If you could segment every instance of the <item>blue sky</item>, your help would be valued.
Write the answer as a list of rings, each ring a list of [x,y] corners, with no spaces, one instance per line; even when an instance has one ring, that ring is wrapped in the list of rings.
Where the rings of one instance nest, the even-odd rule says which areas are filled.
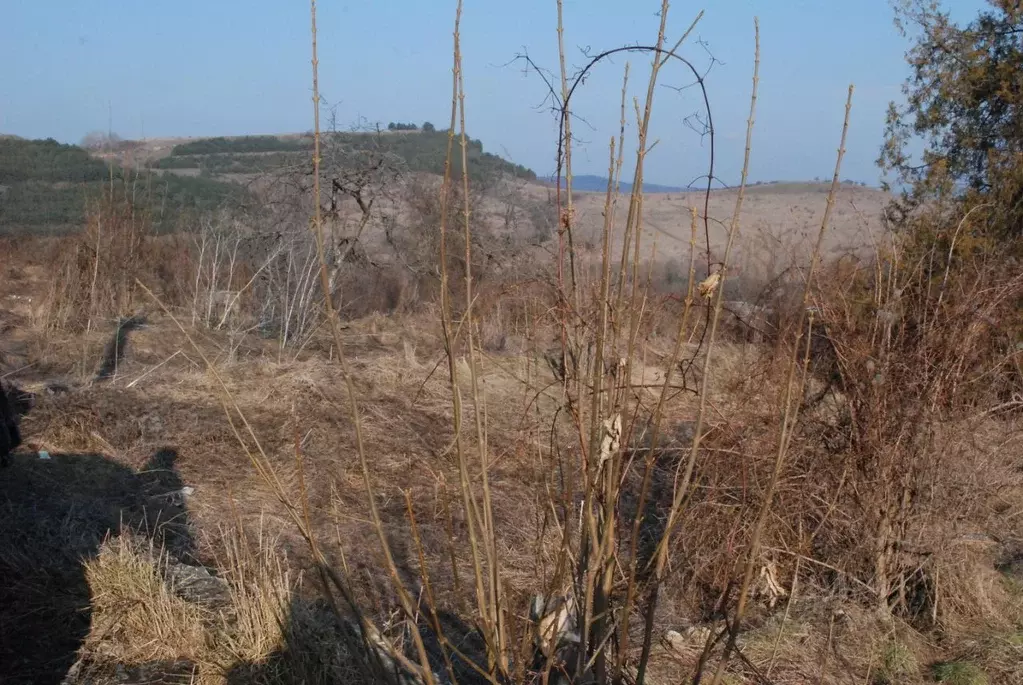
[[[88,130],[105,130],[111,113],[114,130],[124,137],[224,135],[304,131],[311,128],[308,3],[273,0],[187,0],[125,3],[101,0],[4,0],[0,39],[0,60],[9,67],[0,79],[0,132],[78,142]],[[729,184],[739,180],[753,61],[753,19],[759,15],[761,30],[761,82],[751,167],[752,180],[829,178],[841,128],[845,92],[850,81],[857,87],[843,177],[877,183],[876,159],[887,102],[899,96],[907,44],[894,28],[888,0],[718,0],[712,3],[675,2],[669,15],[669,43],[678,38],[702,6],[707,10],[684,54],[702,67],[717,58],[707,80],[718,136],[718,176]],[[319,7],[320,80],[323,97],[336,108],[338,125],[346,128],[360,121],[430,121],[445,128],[450,115],[452,23],[455,3],[451,0],[321,0]],[[541,107],[546,86],[512,59],[525,49],[540,66],[557,69],[555,0],[466,0],[462,28],[468,130],[490,150],[546,174],[553,171],[557,125],[553,114]],[[578,96],[576,173],[606,173],[608,140],[618,129],[621,78],[626,60],[631,62],[630,97],[645,94],[649,57],[635,54],[599,66]],[[582,47],[597,51],[629,43],[653,44],[658,27],[658,0],[564,0],[569,64],[583,65]],[[647,181],[682,186],[706,170],[707,145],[682,122],[701,107],[695,89],[679,93],[664,86],[657,91],[651,136],[659,141],[647,160]],[[677,66],[662,71],[664,85],[686,85],[692,79]],[[954,0],[956,15],[968,20],[982,4],[981,0]]]

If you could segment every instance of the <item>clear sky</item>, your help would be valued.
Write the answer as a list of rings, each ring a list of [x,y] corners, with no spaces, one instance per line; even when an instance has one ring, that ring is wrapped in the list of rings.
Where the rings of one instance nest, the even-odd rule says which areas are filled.
[[[295,132],[311,129],[309,11],[307,2],[271,0],[178,0],[174,2],[115,2],[111,0],[0,0],[0,130],[26,137],[78,142],[87,131],[112,129],[123,137],[194,136]],[[907,44],[894,28],[888,0],[717,0],[711,3],[675,2],[669,15],[669,44],[679,37],[702,7],[707,9],[684,54],[702,67],[717,59],[707,79],[718,136],[718,176],[730,184],[739,179],[752,70],[754,17],[759,15],[761,31],[761,82],[751,167],[751,180],[830,178],[848,83],[857,85],[843,177],[874,183],[886,104],[900,95]],[[429,121],[446,128],[450,115],[453,0],[321,0],[319,4],[320,85],[323,96],[336,109],[338,125],[346,128],[360,121]],[[512,60],[525,49],[539,65],[556,70],[556,0],[466,0],[462,30],[468,130],[490,150],[543,173],[553,172],[557,121],[544,107],[545,83]],[[621,78],[626,60],[631,61],[631,95],[644,96],[650,59],[636,54],[600,65],[578,96],[576,173],[606,174],[608,138],[618,130]],[[657,35],[659,0],[565,0],[566,46],[571,66],[584,65],[582,47],[598,51],[625,44],[652,44]],[[647,181],[683,186],[706,169],[706,143],[682,123],[701,108],[695,89],[677,91],[658,88],[651,136],[660,141],[648,158]],[[982,4],[982,0],[953,0],[955,15],[968,20]],[[662,72],[665,85],[684,86],[691,76],[675,65]]]

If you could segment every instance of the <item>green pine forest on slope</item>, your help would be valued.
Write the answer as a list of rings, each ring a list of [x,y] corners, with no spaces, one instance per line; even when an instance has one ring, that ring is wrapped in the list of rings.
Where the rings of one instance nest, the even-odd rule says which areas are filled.
[[[246,136],[234,138],[211,138],[180,144],[173,148],[170,156],[160,160],[154,165],[161,169],[197,169],[214,175],[229,173],[249,174],[262,172],[287,164],[300,163],[309,158],[313,145],[311,135],[292,138],[269,136]],[[324,134],[325,144],[355,153],[373,152],[382,155],[390,155],[399,160],[412,172],[443,174],[449,133],[435,130],[427,124],[422,130],[398,133],[354,133],[338,132]],[[470,176],[478,179],[503,175],[526,180],[536,180],[536,174],[526,167],[509,162],[497,155],[484,151],[482,141],[470,139],[468,149]],[[454,173],[461,173],[461,158],[457,156],[453,159]]]
[[[83,148],[58,142],[52,139],[32,140],[6,137],[0,139],[0,233],[55,233],[78,229],[84,221],[87,202],[100,196],[105,188],[112,188],[117,192],[131,193],[137,203],[152,208],[154,227],[170,231],[188,211],[211,209],[224,203],[243,199],[247,191],[239,185],[206,178],[192,178],[170,174],[156,175],[128,170],[96,158]]]
[[[126,169],[96,157],[84,148],[51,140],[26,140],[12,136],[0,137],[0,233],[51,233],[75,230],[83,224],[87,201],[100,196],[104,188],[119,188],[152,210],[153,224],[159,231],[175,230],[192,212],[212,209],[230,203],[241,203],[250,198],[248,190],[239,182],[237,175],[256,175],[289,166],[311,164],[311,136],[260,136],[194,139],[174,146],[169,156],[154,160],[137,170]],[[357,133],[330,133],[328,142],[337,149],[358,153],[388,154],[411,172],[442,173],[448,134],[426,125],[422,130],[375,134]],[[481,141],[471,139],[468,152],[470,175],[477,180],[505,176],[531,181],[536,180],[535,172],[484,151]],[[460,159],[456,158],[454,173],[460,173]]]

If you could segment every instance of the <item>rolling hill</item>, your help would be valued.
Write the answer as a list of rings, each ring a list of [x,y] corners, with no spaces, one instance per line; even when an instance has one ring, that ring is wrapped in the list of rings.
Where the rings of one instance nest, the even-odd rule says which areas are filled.
[[[295,135],[268,135],[208,138],[192,140],[174,145],[168,154],[150,162],[153,167],[183,173],[204,173],[214,176],[233,174],[258,174],[290,165],[306,163],[311,159],[313,140],[309,134]],[[327,132],[322,139],[328,161],[330,150],[338,150],[354,156],[372,154],[384,157],[412,172],[443,174],[449,134],[445,131],[419,130],[415,131],[347,132]],[[523,166],[512,163],[497,155],[484,151],[482,141],[470,139],[467,152],[470,176],[475,181],[505,177],[529,181],[536,180],[536,173]],[[461,158],[456,154],[451,171],[455,174],[461,174]]]
[[[583,174],[581,175],[573,175],[572,184],[574,191],[587,192],[606,192],[608,183],[607,177]],[[642,188],[644,193],[675,193],[685,191],[683,187],[670,186],[644,182]],[[623,181],[619,184],[621,192],[631,192],[634,184]],[[547,184],[552,186],[556,185],[556,180],[552,177],[544,180]],[[561,186],[564,187],[564,179]]]
[[[53,139],[27,140],[15,137],[1,137],[0,142],[0,233],[47,233],[73,231],[83,224],[87,201],[100,196],[106,184],[130,186],[138,202],[154,207],[153,224],[159,230],[172,230],[184,213],[213,208],[225,203],[244,199],[246,191],[240,186],[206,178],[188,178],[170,174],[137,173],[96,158],[81,147],[59,143]]]

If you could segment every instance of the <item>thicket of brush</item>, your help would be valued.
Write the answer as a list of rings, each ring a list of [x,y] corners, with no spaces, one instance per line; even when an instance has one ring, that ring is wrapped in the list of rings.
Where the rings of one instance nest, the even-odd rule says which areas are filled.
[[[594,252],[581,247],[572,204],[572,79],[563,60],[555,98],[561,110],[561,171],[554,263],[532,280],[485,273],[469,178],[453,174],[468,158],[458,7],[455,29],[452,106],[443,187],[421,193],[420,224],[387,239],[407,242],[402,269],[385,276],[330,233],[320,200],[319,109],[315,124],[313,227],[258,246],[229,219],[212,220],[186,239],[151,236],[145,219],[111,193],[91,210],[87,232],[64,247],[45,316],[48,326],[79,329],[154,302],[187,325],[275,336],[283,349],[302,349],[326,328],[345,385],[369,519],[378,534],[382,562],[398,611],[385,625],[363,602],[347,569],[328,562],[334,543],[317,538],[303,485],[290,489],[226,387],[222,400],[243,448],[308,544],[327,606],[359,630],[337,633],[364,682],[641,682],[654,680],[659,642],[683,613],[706,627],[697,642],[668,660],[695,682],[772,682],[772,672],[837,682],[848,672],[860,682],[910,682],[920,674],[906,634],[921,635],[1008,678],[1020,673],[975,645],[982,636],[1011,636],[1023,629],[1019,588],[997,570],[1016,542],[1023,469],[1014,433],[1023,399],[1020,318],[1023,278],[1006,243],[998,198],[950,197],[891,223],[871,258],[823,261],[819,236],[829,229],[827,211],[809,262],[772,280],[770,332],[763,344],[742,346],[741,372],[725,373],[726,358],[737,345],[723,336],[722,316],[753,139],[759,63],[759,33],[742,182],[716,288],[697,286],[709,269],[699,237],[704,219],[694,210],[682,302],[662,297],[643,243],[643,153],[631,163],[636,191],[620,195],[627,102],[621,100],[622,134],[611,142],[604,229]],[[424,549],[411,499],[405,535],[418,560],[415,579],[399,570],[378,507],[384,493],[373,477],[373,445],[363,437],[360,398],[346,354],[340,316],[424,306],[437,313],[450,389],[450,456],[457,481],[448,549]],[[500,448],[539,461],[546,476],[534,512],[540,534],[528,543],[535,560],[531,579],[507,571],[513,541],[494,515],[493,459],[485,373],[490,351],[504,350],[509,335],[533,341],[526,392],[554,403],[555,411],[525,411],[520,443]],[[677,61],[677,50],[664,43],[669,6],[662,3],[657,44],[629,50],[653,63],[645,105],[637,110],[638,148],[643,151],[659,72]],[[830,668],[837,626],[844,620],[868,632]],[[846,140],[843,129],[833,181],[827,209],[834,203]],[[473,639],[450,633],[450,614],[470,625]],[[454,558],[470,560],[471,578],[459,578]],[[553,633],[536,617],[565,617]],[[270,680],[300,682],[283,667]],[[313,1],[314,102],[318,102]],[[451,577],[463,595],[448,606]],[[551,603],[528,615],[533,595]],[[750,639],[754,628],[772,636],[767,644]],[[614,217],[625,213],[625,231],[615,230]]]

